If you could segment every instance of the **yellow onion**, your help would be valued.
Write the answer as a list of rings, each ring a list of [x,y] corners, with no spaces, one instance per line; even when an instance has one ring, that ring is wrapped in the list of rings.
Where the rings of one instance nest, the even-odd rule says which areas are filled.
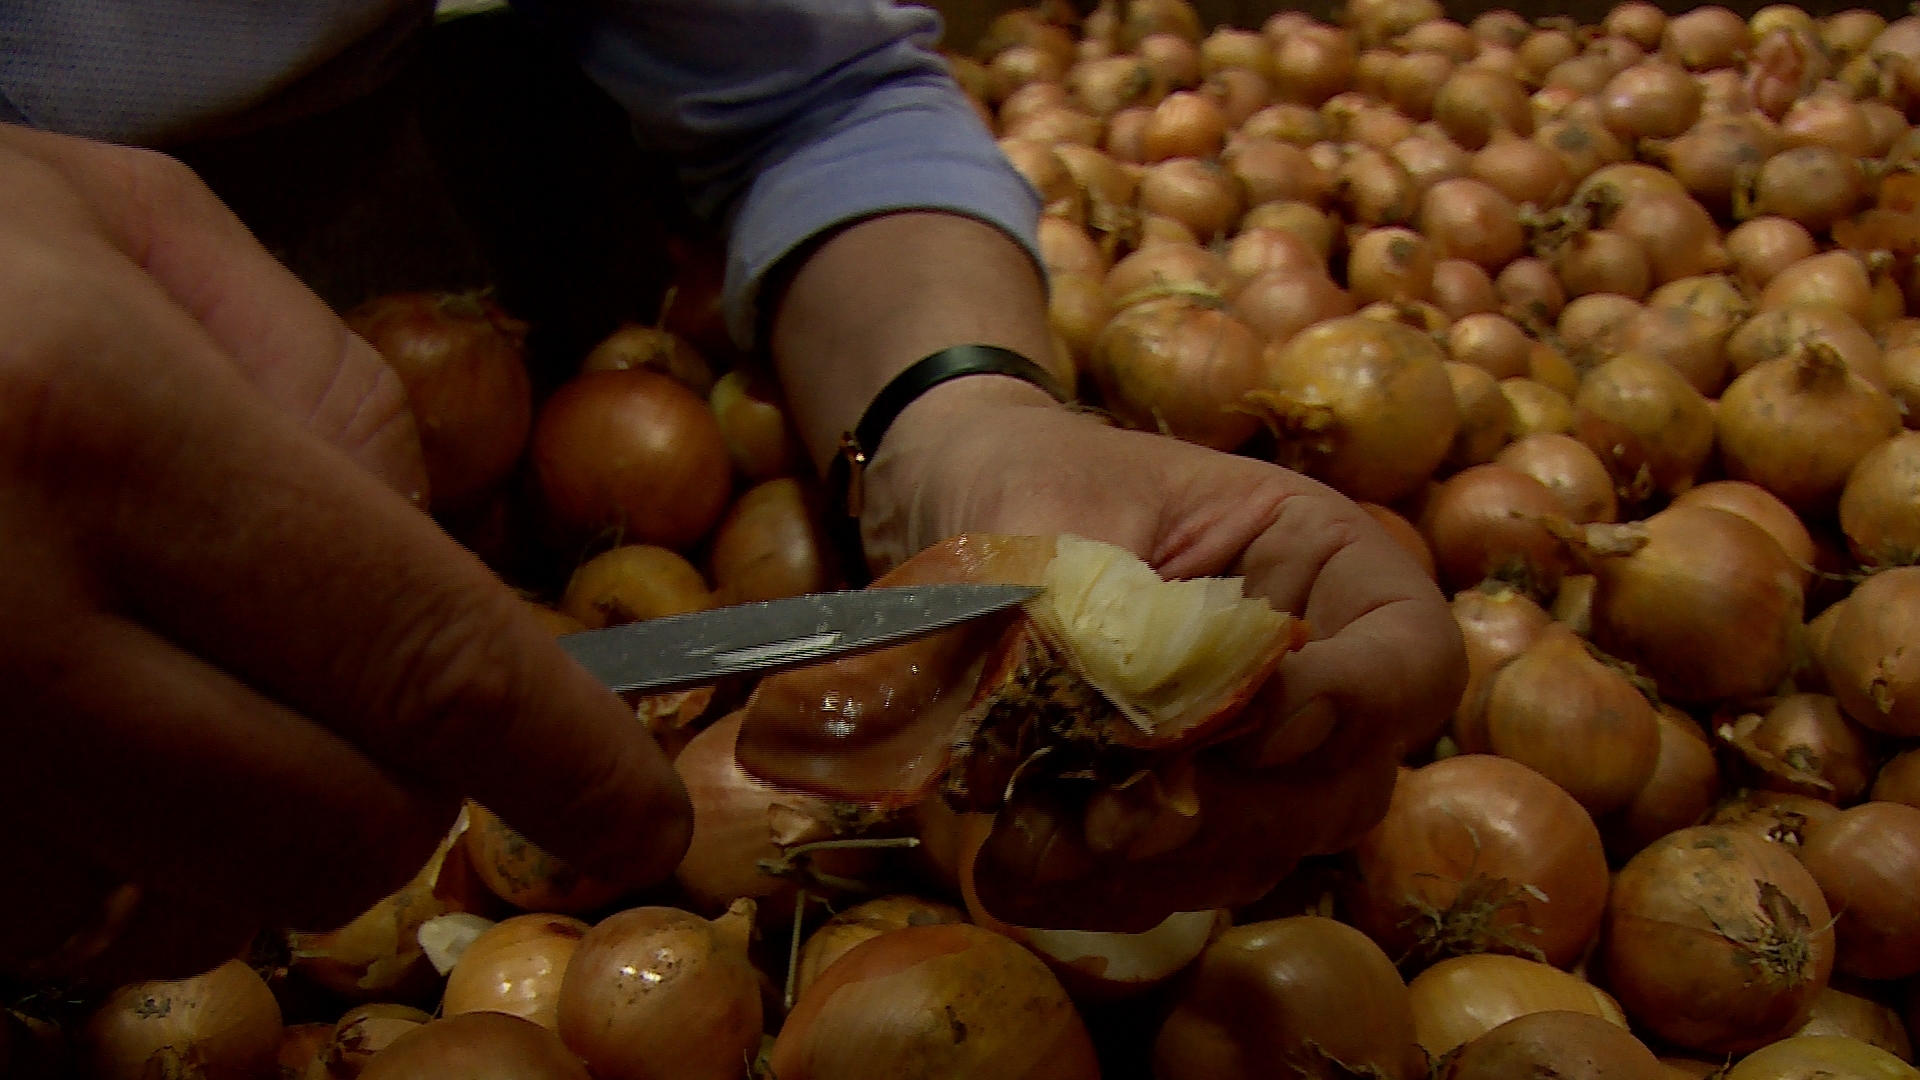
[[[283,1031],[280,1007],[264,981],[241,960],[232,960],[205,974],[182,980],[132,983],[114,990],[87,1021],[84,1035],[88,1075],[106,1080],[146,1080],[153,1077],[193,1077],[208,1080],[254,1080],[271,1070]]]
[[[1499,954],[1488,953],[1453,958],[1434,965],[1409,982],[1417,1040],[1431,1060],[1438,1060],[1451,1051],[1518,1017],[1549,1011],[1575,1011],[1595,1016],[1625,1029],[1628,1023],[1617,1002],[1604,990],[1545,963]]]

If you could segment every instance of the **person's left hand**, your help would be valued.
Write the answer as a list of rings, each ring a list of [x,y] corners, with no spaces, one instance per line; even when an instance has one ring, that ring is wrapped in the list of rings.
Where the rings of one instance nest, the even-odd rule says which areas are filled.
[[[866,476],[865,544],[877,570],[961,532],[1078,535],[1123,546],[1147,560],[1166,578],[1242,574],[1248,591],[1308,621],[1313,641],[1286,657],[1250,707],[1256,730],[1197,755],[1202,808],[1198,835],[1172,852],[1143,859],[1095,858],[1085,849],[1076,808],[1017,803],[1004,811],[975,878],[992,914],[1018,925],[1140,931],[1174,911],[1240,906],[1268,891],[1302,855],[1338,851],[1382,816],[1405,750],[1438,733],[1463,690],[1466,668],[1460,634],[1441,593],[1405,551],[1356,504],[1324,485],[1278,466],[1145,433],[1121,430],[1051,404],[1033,388],[1005,379],[973,377],[935,389],[902,413]]]

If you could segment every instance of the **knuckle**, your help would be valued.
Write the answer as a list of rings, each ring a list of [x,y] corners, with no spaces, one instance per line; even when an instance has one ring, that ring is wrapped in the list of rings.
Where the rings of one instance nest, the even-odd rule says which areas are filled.
[[[503,732],[527,700],[530,681],[523,652],[517,648],[512,597],[490,583],[463,583],[429,587],[402,601],[383,657],[370,666],[384,683],[365,699],[377,702],[375,714],[363,720],[370,748],[384,761],[404,769],[435,773],[450,755],[460,754],[475,740]]]

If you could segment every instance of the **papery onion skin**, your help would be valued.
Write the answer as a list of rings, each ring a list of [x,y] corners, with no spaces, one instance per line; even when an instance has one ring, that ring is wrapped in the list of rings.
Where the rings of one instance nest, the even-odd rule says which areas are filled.
[[[1647,1046],[1617,1025],[1589,1014],[1567,1011],[1548,1011],[1515,1018],[1463,1046],[1442,1073],[1444,1080],[1504,1080],[1519,1076],[1550,1076],[1567,1080],[1636,1080],[1655,1076],[1661,1066]]]
[[[1840,812],[1832,804],[1803,795],[1757,790],[1750,790],[1717,805],[1703,824],[1731,828],[1781,846],[1796,853],[1802,848],[1806,831],[1817,823],[1831,819]]]
[[[1742,517],[1709,507],[1676,506],[1645,521],[1648,543],[1633,555],[1597,559],[1598,588],[1594,606],[1594,639],[1601,647],[1655,679],[1664,697],[1683,702],[1759,696],[1775,689],[1790,670],[1804,613],[1798,570],[1765,531]]]
[[[1154,1044],[1154,1076],[1159,1080],[1254,1080],[1287,1068],[1302,1076],[1365,1075],[1384,1080],[1410,1080],[1425,1073],[1416,1045],[1406,987],[1387,956],[1358,930],[1325,917],[1301,916],[1238,926],[1220,935],[1192,967]]]
[[[1608,876],[1600,835],[1586,811],[1561,788],[1523,764],[1490,755],[1462,754],[1402,774],[1386,817],[1353,848],[1356,873],[1347,894],[1351,920],[1393,956],[1422,960],[1482,952],[1520,954],[1565,968],[1578,960],[1598,928],[1606,903]]]
[[[1691,487],[1712,450],[1714,438],[1713,417],[1705,399],[1673,369],[1656,360],[1628,352],[1610,360],[1587,375],[1574,402],[1576,413],[1575,435],[1599,456],[1616,478],[1623,496],[1636,501],[1655,491],[1677,494]]]
[[[1554,493],[1566,518],[1577,524],[1614,521],[1619,511],[1612,479],[1605,466],[1589,447],[1568,435],[1552,433],[1538,433],[1519,438],[1501,451],[1495,462],[1534,478]]]
[[[1719,1053],[1742,1053],[1764,1045],[1801,1026],[1833,968],[1834,940],[1830,912],[1812,876],[1784,849],[1748,834],[1709,826],[1679,830],[1639,853],[1618,875],[1607,917],[1605,960],[1610,985],[1630,1014],[1652,1031],[1682,1047]]]
[[[1815,542],[1800,517],[1779,498],[1758,485],[1743,481],[1721,479],[1694,487],[1676,497],[1673,505],[1711,507],[1735,514],[1755,524],[1768,533],[1799,569],[1803,590],[1810,579],[1816,556]]]
[[[931,1076],[990,1076],[1018,1080],[1096,1080],[1099,1072],[1091,1040],[1061,986],[1037,958],[1005,938],[974,925],[916,926],[886,933],[855,947],[823,973],[788,1016],[767,1060],[771,1071],[782,1080],[849,1080],[878,1075],[904,1075],[912,1068]]]
[[[1483,586],[1458,592],[1452,603],[1452,612],[1464,639],[1469,673],[1467,687],[1457,707],[1451,731],[1456,744],[1465,754],[1486,754],[1490,749],[1485,724],[1485,699],[1494,677],[1505,664],[1531,646],[1553,621],[1547,611],[1521,591],[1503,583],[1490,582]]]
[[[1102,333],[1092,356],[1092,373],[1107,407],[1132,427],[1159,431],[1218,450],[1234,450],[1258,429],[1258,418],[1237,408],[1243,396],[1257,386],[1261,377],[1260,341],[1251,329],[1232,316],[1176,296],[1140,302],[1119,313]]]
[[[1554,493],[1532,477],[1505,466],[1490,463],[1472,466],[1445,481],[1426,504],[1420,525],[1433,550],[1442,582],[1450,592],[1469,588],[1488,578],[1505,581],[1537,597],[1551,597],[1572,561],[1572,555],[1542,522],[1560,512],[1562,506]]]
[[[895,894],[866,901],[838,912],[808,937],[801,951],[795,982],[797,993],[802,994],[838,959],[853,948],[883,933],[912,926],[956,924],[967,921],[966,912],[949,904],[918,896]]]
[[[1906,430],[1865,453],[1850,472],[1839,501],[1840,524],[1853,554],[1867,567],[1881,567],[1920,564],[1920,432]]]
[[[552,1031],[516,1016],[495,1012],[474,1012],[426,1023],[399,1038],[371,1060],[359,1076],[364,1080],[589,1080],[589,1072]]]
[[[1920,735],[1920,654],[1910,646],[1920,638],[1920,568],[1899,568],[1876,573],[1854,591],[1835,620],[1821,661],[1834,693],[1850,717],[1867,728],[1904,738]]]
[[[1330,320],[1302,331],[1282,348],[1266,350],[1261,406],[1283,433],[1279,460],[1362,500],[1389,504],[1419,487],[1445,456],[1459,422],[1441,351],[1431,338],[1404,326],[1352,316]]]
[[[1920,972],[1920,908],[1913,900],[1920,892],[1920,809],[1893,802],[1868,802],[1844,811],[1829,820],[1813,824],[1806,831],[1799,858],[1818,883],[1838,920],[1836,969],[1867,979],[1898,979]]]
[[[834,578],[832,552],[802,486],[792,478],[776,478],[742,492],[714,532],[709,559],[718,602],[725,604],[766,601],[828,590]]]
[[[1841,1036],[1867,1043],[1889,1052],[1905,1063],[1912,1060],[1912,1044],[1904,1023],[1896,1009],[1862,994],[1871,992],[1870,988],[1849,982],[1849,988],[1858,992],[1848,992],[1831,985],[1818,996],[1808,1022],[1796,1032],[1794,1037],[1823,1036]]]
[[[1462,258],[1443,258],[1435,263],[1431,301],[1451,319],[1457,320],[1476,313],[1497,313],[1501,307],[1491,279],[1485,270],[1475,263]]]
[[[1513,406],[1500,391],[1498,382],[1483,369],[1467,364],[1448,362],[1445,368],[1454,391],[1459,418],[1459,425],[1449,453],[1443,461],[1443,468],[1462,469],[1490,463],[1510,440],[1514,422]]]
[[[558,993],[567,963],[589,925],[564,915],[528,914],[507,919],[487,929],[466,948],[450,972],[440,1011],[443,1017],[478,1011],[503,1012],[533,1021],[551,1030],[557,1027],[556,1010]]]
[[[232,960],[209,972],[183,980],[130,983],[114,991],[87,1020],[84,1035],[88,1075],[103,1080],[146,1080],[151,1077],[191,1076],[208,1080],[254,1080],[271,1070],[283,1031],[280,1006],[263,980],[241,960]]]
[[[1493,273],[1520,254],[1525,246],[1516,204],[1497,189],[1477,179],[1459,178],[1440,182],[1429,189],[1421,201],[1420,227],[1441,258],[1463,258]]]
[[[559,604],[560,612],[580,622],[585,629],[596,629],[641,620],[707,610],[715,605],[715,599],[698,569],[674,551],[653,545],[627,544],[605,551],[578,567],[570,577]]]
[[[1498,954],[1479,954],[1441,961],[1409,982],[1417,1039],[1431,1060],[1437,1061],[1456,1048],[1517,1017],[1547,1011],[1579,1011],[1625,1028],[1628,1020],[1610,994],[1576,976],[1540,962]]]
[[[1666,834],[1701,823],[1721,793],[1721,777],[1718,763],[1696,721],[1668,705],[1657,712],[1660,735],[1658,756],[1651,776],[1628,804],[1599,821],[1609,856],[1623,862]]]
[[[1726,389],[1716,414],[1716,430],[1722,459],[1731,477],[1756,482],[1802,513],[1831,511],[1853,467],[1869,451],[1902,429],[1900,415],[1891,398],[1848,370],[1843,360],[1831,352],[1818,352],[1798,358],[1765,361],[1747,370]]]
[[[326,1067],[337,1078],[354,1078],[360,1075],[370,1060],[404,1035],[430,1022],[433,1018],[424,1011],[410,1006],[387,1003],[372,1003],[355,1007],[344,1014],[336,1025],[335,1036],[325,1053]]]
[[[1850,1038],[1830,1035],[1789,1037],[1760,1049],[1729,1068],[1723,1080],[1816,1080],[1823,1077],[1845,1077],[1849,1080],[1914,1080],[1920,1072],[1885,1050]]]
[[[1836,701],[1827,695],[1804,693],[1781,697],[1764,715],[1752,714],[1720,725],[1720,738],[1744,756],[1757,774],[1752,779],[1753,786],[1805,795],[1845,807],[1859,800],[1873,779],[1873,752],[1862,732],[1843,716]]]

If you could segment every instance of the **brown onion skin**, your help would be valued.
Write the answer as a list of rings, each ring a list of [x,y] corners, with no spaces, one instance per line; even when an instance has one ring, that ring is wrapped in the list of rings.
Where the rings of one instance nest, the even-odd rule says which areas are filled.
[[[885,933],[851,949],[823,973],[789,1014],[767,1060],[772,1073],[784,1080],[850,1080],[873,1075],[905,1075],[918,1068],[930,1076],[992,1076],[1018,1080],[1094,1080],[1099,1074],[1091,1039],[1060,984],[1037,957],[1000,935],[969,924],[914,926]],[[927,1014],[948,1022],[929,1026]]]
[[[1498,313],[1501,306],[1490,277],[1479,265],[1461,258],[1443,258],[1435,263],[1430,301],[1454,321],[1476,313]]]
[[[1242,210],[1241,197],[1232,179],[1219,166],[1195,158],[1175,158],[1150,166],[1140,184],[1138,199],[1142,210],[1171,217],[1185,225],[1204,242],[1225,234],[1238,219]]]
[[[1755,179],[1747,213],[1776,215],[1789,218],[1818,234],[1852,212],[1866,193],[1866,181],[1858,160],[1826,146],[1804,146],[1785,150],[1768,158]]]
[[[1502,465],[1484,464],[1468,468],[1444,482],[1427,503],[1419,525],[1433,552],[1443,585],[1450,593],[1469,588],[1490,577],[1513,584],[1537,598],[1551,596],[1571,563],[1571,553],[1540,521],[1560,513],[1561,505],[1554,493],[1532,477]]]
[[[511,917],[487,929],[469,946],[449,973],[440,1013],[445,1016],[478,1011],[504,1012],[523,1017],[551,1030],[556,1028],[556,999],[566,965],[589,925],[577,919],[562,915],[530,914]]]
[[[1647,254],[1655,287],[1678,279],[1719,272],[1728,266],[1727,254],[1720,242],[1718,227],[1708,212],[1693,197],[1680,193],[1652,193],[1633,197],[1606,221],[1606,227],[1637,239]]]
[[[1445,1054],[1518,1016],[1547,1011],[1570,1010],[1591,1014],[1625,1029],[1627,1020],[1609,993],[1575,975],[1538,962],[1499,954],[1478,954],[1441,961],[1409,982],[1417,1037],[1430,1060],[1440,1060]]]
[[[1564,308],[1556,325],[1559,346],[1579,369],[1592,368],[1625,352],[1625,335],[1627,329],[1644,308],[1638,301],[1623,294],[1611,293],[1594,293],[1577,296]],[[1578,386],[1563,392],[1578,393]]]
[[[1706,506],[1730,512],[1746,519],[1766,531],[1801,571],[1803,587],[1810,578],[1816,555],[1815,544],[1805,525],[1794,511],[1766,489],[1746,481],[1722,480],[1700,485],[1680,494],[1672,503],[1677,506]]]
[[[1779,135],[1750,113],[1706,118],[1661,147],[1658,156],[1694,197],[1723,214],[1731,208],[1742,170],[1756,170],[1780,147]]]
[[[1619,232],[1603,229],[1590,231],[1572,237],[1550,252],[1555,269],[1569,296],[1576,298],[1591,295],[1616,295],[1636,300],[1645,297],[1653,282],[1651,263],[1642,245],[1632,237]]]
[[[1348,891],[1348,912],[1355,925],[1393,955],[1431,960],[1478,951],[1527,955],[1564,968],[1578,960],[1598,928],[1605,908],[1608,878],[1600,836],[1587,812],[1564,790],[1525,765],[1492,755],[1465,753],[1401,774],[1385,818],[1352,849],[1356,871]]]
[[[876,898],[840,911],[809,936],[802,947],[796,979],[796,993],[804,993],[832,963],[859,944],[888,931],[912,926],[962,923],[968,920],[965,910],[943,902],[905,894],[896,894]]]
[[[1514,422],[1514,409],[1494,378],[1482,368],[1448,361],[1446,371],[1454,392],[1459,418],[1459,425],[1447,456],[1443,461],[1443,469],[1463,469],[1491,462],[1511,439]]]
[[[1760,294],[1756,309],[1763,312],[1779,308],[1802,306],[1829,306],[1839,309],[1863,325],[1870,319],[1872,298],[1871,284],[1861,259],[1848,251],[1831,251],[1799,260],[1778,272]]]
[[[1623,862],[1670,832],[1701,823],[1721,795],[1721,775],[1717,761],[1697,722],[1670,705],[1656,711],[1659,728],[1659,751],[1654,768],[1647,781],[1626,805],[1598,821],[1608,855]]]
[[[1920,432],[1902,431],[1865,453],[1850,472],[1839,501],[1839,520],[1851,551],[1867,567],[1907,566],[1920,561]]]
[[[1616,877],[1605,929],[1605,963],[1610,985],[1630,1014],[1649,1029],[1684,1048],[1742,1054],[1798,1029],[1831,973],[1835,951],[1831,914],[1812,876],[1785,849],[1736,830],[1708,826],[1676,831],[1636,855]],[[1775,945],[1765,953],[1751,947]]]
[[[1462,1047],[1441,1073],[1443,1080],[1501,1080],[1521,1076],[1550,1076],[1567,1080],[1625,1080],[1656,1077],[1662,1066],[1648,1047],[1622,1028],[1592,1015],[1568,1011],[1547,1011],[1514,1018]]]
[[[1705,399],[1674,370],[1659,361],[1628,352],[1612,359],[1588,374],[1575,401],[1575,435],[1599,456],[1616,478],[1623,496],[1644,500],[1649,490],[1676,494],[1690,488],[1713,448],[1713,417]]]
[[[1576,524],[1615,521],[1619,511],[1612,478],[1605,466],[1589,447],[1568,435],[1553,433],[1538,433],[1519,439],[1504,449],[1495,460],[1499,464],[1532,477],[1555,495],[1564,516]]]
[[[1260,425],[1257,417],[1235,409],[1243,395],[1260,384],[1261,370],[1260,339],[1244,323],[1220,311],[1208,309],[1185,297],[1170,297],[1137,303],[1114,317],[1094,348],[1091,374],[1101,389],[1106,406],[1129,425],[1146,430],[1165,430],[1176,437],[1216,449],[1232,450],[1248,439]]]
[[[1650,305],[1626,327],[1623,344],[1628,351],[1638,352],[1659,360],[1674,368],[1700,393],[1710,398],[1718,396],[1731,376],[1724,348],[1729,327],[1711,318],[1684,307]]]
[[[1519,326],[1506,316],[1484,313],[1476,313],[1458,318],[1448,332],[1447,345],[1450,358],[1455,362],[1475,366],[1497,379],[1526,376],[1529,370],[1528,360],[1533,343]]]
[[[1520,136],[1531,135],[1533,128],[1532,113],[1525,89],[1512,77],[1479,68],[1463,68],[1456,72],[1441,86],[1434,103],[1434,116],[1455,142],[1468,150],[1478,150],[1489,142],[1496,131],[1504,130]]]
[[[1748,31],[1743,19],[1726,8],[1709,4],[1669,18],[1662,36],[1662,48],[1689,69],[1697,71],[1732,66],[1741,50],[1748,44]]]
[[[1160,295],[1165,291],[1193,288],[1222,294],[1229,286],[1231,275],[1226,263],[1220,256],[1191,244],[1175,243],[1158,243],[1143,246],[1114,265],[1104,283],[1108,298],[1116,312],[1133,303]]]
[[[557,518],[572,531],[591,534],[610,527],[620,529],[627,540],[674,548],[686,546],[707,533],[724,513],[731,493],[731,461],[721,429],[705,401],[666,375],[643,370],[584,373],[560,388],[543,406],[533,433],[532,456],[546,500]]]
[[[1506,195],[1482,181],[1466,178],[1442,181],[1427,191],[1420,204],[1420,230],[1430,239],[1439,258],[1463,258],[1495,273],[1523,251],[1524,243],[1517,206]]]
[[[1430,296],[1435,258],[1430,244],[1418,233],[1401,226],[1369,230],[1354,241],[1348,259],[1348,285],[1356,303],[1365,304],[1383,300],[1392,301],[1425,300]]]
[[[364,1080],[590,1080],[586,1069],[553,1032],[519,1017],[497,1012],[472,1012],[433,1021],[404,1034],[372,1059],[359,1075]]]
[[[1895,755],[1880,768],[1869,796],[1875,801],[1900,803],[1920,809],[1920,750],[1910,749]]]
[[[1594,641],[1609,653],[1634,664],[1657,682],[1664,698],[1685,702],[1761,696],[1776,688],[1792,667],[1803,615],[1803,600],[1796,566],[1763,529],[1742,517],[1709,507],[1676,505],[1643,522],[1647,543],[1632,555],[1595,558]]]
[[[1468,683],[1456,711],[1451,733],[1461,752],[1468,754],[1484,754],[1491,751],[1485,724],[1485,698],[1494,678],[1506,663],[1529,648],[1552,623],[1552,617],[1526,594],[1503,583],[1489,582],[1481,587],[1461,591],[1455,595],[1451,609],[1464,640],[1468,665]]]
[[[1601,170],[1630,156],[1629,152],[1619,139],[1597,121],[1588,122],[1563,118],[1543,124],[1534,135],[1535,139],[1559,156],[1567,167],[1570,178],[1581,184]]]
[[[1318,204],[1326,201],[1332,182],[1300,147],[1276,139],[1241,138],[1222,154],[1222,163],[1231,177],[1238,182],[1248,208],[1275,202],[1303,202]]]
[[[1835,354],[1825,353],[1765,361],[1744,372],[1723,394],[1716,416],[1717,443],[1729,476],[1758,483],[1801,513],[1832,511],[1851,469],[1867,452],[1902,429],[1899,412],[1891,398],[1851,372]]]
[[[1920,892],[1920,809],[1894,802],[1868,802],[1844,811],[1827,821],[1814,824],[1806,831],[1799,859],[1814,877],[1838,919],[1836,969],[1868,979],[1897,979],[1920,972],[1920,906],[1913,901]]]
[[[1762,361],[1784,358],[1802,358],[1817,346],[1830,349],[1844,361],[1847,368],[1870,385],[1883,389],[1888,387],[1888,377],[1878,344],[1857,319],[1836,307],[1796,305],[1761,311],[1741,325],[1727,340],[1726,355],[1735,373],[1743,373]]]
[[[1473,157],[1470,170],[1472,175],[1498,190],[1516,204],[1550,208],[1562,203],[1572,188],[1572,178],[1564,160],[1541,143],[1500,131]]]
[[[1302,331],[1283,347],[1269,346],[1263,360],[1262,389],[1277,396],[1268,410],[1283,429],[1278,460],[1363,501],[1391,503],[1421,486],[1446,455],[1459,421],[1441,352],[1431,338],[1405,326],[1350,316],[1329,320]]]
[[[1147,121],[1141,136],[1144,159],[1147,163],[1155,163],[1178,157],[1205,158],[1216,156],[1223,146],[1227,125],[1219,106],[1206,95],[1190,91],[1176,91],[1161,101]]]
[[[1754,787],[1805,795],[1840,806],[1849,806],[1857,802],[1873,780],[1873,751],[1863,733],[1844,717],[1835,699],[1823,694],[1801,693],[1780,698],[1763,716],[1751,715],[1720,725],[1721,738],[1747,757]]]
[[[1394,225],[1412,220],[1418,211],[1421,196],[1417,186],[1403,168],[1392,158],[1378,149],[1355,144],[1345,150],[1335,173],[1334,201],[1355,223],[1370,226]]]
[[[833,578],[831,550],[799,482],[787,477],[762,483],[741,494],[714,533],[709,559],[717,600],[723,604],[764,601],[828,590]]]
[[[1352,314],[1356,308],[1353,298],[1323,273],[1316,271],[1277,271],[1263,274],[1248,282],[1235,296],[1231,308],[1232,314],[1265,339],[1269,349],[1283,346],[1302,330],[1327,320]]]
[[[1861,584],[1841,607],[1821,658],[1833,693],[1854,722],[1883,733],[1903,737],[1920,736],[1920,664],[1911,643],[1920,639],[1920,568],[1905,567],[1878,572]]]
[[[1574,429],[1575,415],[1572,403],[1561,392],[1531,378],[1510,378],[1501,381],[1501,390],[1513,407],[1515,419],[1514,435],[1518,438],[1544,433],[1569,433]]]
[[[212,1080],[254,1080],[272,1069],[283,1029],[280,1006],[264,981],[241,960],[231,960],[211,971],[187,979],[130,983],[113,991],[86,1022],[83,1036],[88,1076],[109,1080],[144,1080],[149,1077],[191,1076]]]
[[[531,390],[523,354],[527,324],[508,315],[490,297],[474,294],[414,293],[375,297],[344,315],[345,323],[379,352],[405,385],[436,509],[457,509],[469,505],[509,473],[526,445],[532,422]]]
[[[1502,269],[1495,281],[1495,287],[1503,306],[1503,311],[1509,318],[1526,325],[1547,326],[1555,321],[1568,300],[1566,290],[1548,264],[1541,259],[1526,257],[1513,260]]]
[[[1527,650],[1507,664],[1493,679],[1484,710],[1488,744],[1492,752],[1523,763],[1559,785],[1592,814],[1605,814],[1626,805],[1652,774],[1658,755],[1659,734],[1655,713],[1640,692],[1620,674],[1592,657],[1578,636],[1561,623],[1547,627]]]
[[[1425,1073],[1414,1039],[1412,1015],[1406,988],[1390,959],[1359,931],[1331,919],[1311,915],[1248,924],[1224,931],[1190,969],[1153,1047],[1154,1075],[1159,1080],[1249,1080],[1272,1075],[1276,1066],[1312,1072],[1331,1067],[1389,1080],[1410,1080]]]
[[[1603,115],[1608,125],[1623,136],[1630,138],[1672,138],[1688,130],[1699,116],[1702,93],[1696,81],[1681,67],[1653,58],[1622,71],[1611,79],[1601,93]]]

